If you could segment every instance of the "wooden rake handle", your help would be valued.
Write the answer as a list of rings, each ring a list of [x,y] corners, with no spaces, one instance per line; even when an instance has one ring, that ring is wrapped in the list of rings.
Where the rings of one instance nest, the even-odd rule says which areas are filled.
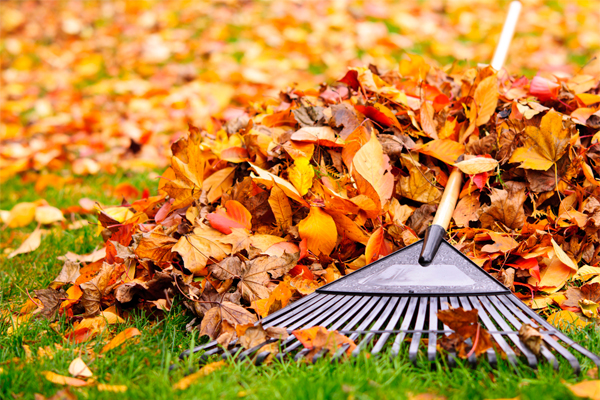
[[[433,260],[445,235],[458,199],[462,182],[462,175],[458,168],[454,168],[450,175],[439,205],[432,224],[425,235],[423,245],[419,259],[419,263],[423,266],[429,265]],[[510,3],[509,9],[498,44],[495,51],[491,65],[497,71],[502,69],[516,26],[522,6],[519,1],[514,1]]]

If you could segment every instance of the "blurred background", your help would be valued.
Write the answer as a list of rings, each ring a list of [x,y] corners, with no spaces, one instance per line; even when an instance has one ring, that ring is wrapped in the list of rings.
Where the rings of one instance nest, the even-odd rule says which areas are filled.
[[[277,98],[279,92],[293,86],[302,90],[317,89],[322,82],[331,83],[343,76],[348,66],[373,64],[383,71],[395,68],[409,54],[421,54],[430,64],[445,68],[463,68],[490,61],[510,1],[484,0],[318,0],[292,1],[105,0],[35,1],[1,1],[0,182],[28,171],[68,171],[78,175],[112,173],[118,169],[159,169],[168,164],[169,143],[187,131],[188,121],[210,130],[218,119],[230,119],[242,113],[246,105]],[[600,75],[600,30],[600,0],[526,0],[505,68],[512,74],[531,77],[540,71],[568,74]]]

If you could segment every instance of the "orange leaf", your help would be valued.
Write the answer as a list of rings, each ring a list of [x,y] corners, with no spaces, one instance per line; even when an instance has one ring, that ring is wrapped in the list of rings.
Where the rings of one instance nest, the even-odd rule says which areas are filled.
[[[382,147],[375,134],[371,134],[371,137],[367,143],[358,150],[354,157],[352,162],[354,167],[354,171],[367,181],[377,193],[379,200],[382,205],[388,201],[392,196],[394,185],[394,178],[390,171],[389,159],[384,155]]]
[[[77,387],[85,386],[89,383],[80,379],[64,376],[55,373],[50,371],[44,371],[40,374],[44,375],[47,380],[54,383],[62,385],[67,385]]]
[[[384,231],[382,227],[375,230],[368,240],[365,251],[366,263],[368,264],[372,262],[377,260],[380,256],[384,256],[389,253],[386,245],[384,235]]]
[[[488,122],[495,111],[497,105],[499,93],[498,92],[498,81],[496,75],[492,75],[482,80],[477,87],[474,94],[474,101],[477,112],[476,124],[479,126]]]
[[[141,332],[137,328],[131,327],[126,329],[113,338],[111,341],[102,348],[101,353],[104,353],[113,349],[121,345],[128,339],[135,336],[141,335]]]
[[[317,207],[311,207],[309,214],[306,218],[299,223],[298,228],[300,237],[307,240],[308,249],[317,255],[323,254],[328,255],[333,251],[337,242],[337,230],[335,222],[331,216]]]
[[[244,228],[250,230],[252,227],[251,221],[252,217],[251,213],[240,203],[234,200],[230,200],[225,203],[225,208],[219,208],[216,212],[208,214],[206,218],[208,219],[212,227],[225,234],[229,234],[232,232],[231,228]]]
[[[464,145],[449,139],[436,139],[420,147],[413,149],[421,153],[429,155],[438,159],[450,165],[452,165],[459,157],[465,153],[465,149]]]

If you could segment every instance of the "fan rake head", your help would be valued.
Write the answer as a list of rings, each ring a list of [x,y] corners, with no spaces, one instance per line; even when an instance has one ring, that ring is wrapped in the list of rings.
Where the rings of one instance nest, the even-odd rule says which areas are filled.
[[[424,268],[416,264],[421,243],[417,243],[402,250],[402,257],[393,254],[319,289],[314,293],[269,316],[261,321],[263,328],[284,326],[289,332],[321,325],[330,331],[336,330],[352,339],[357,344],[351,355],[356,356],[365,350],[375,355],[384,354],[391,345],[391,356],[397,356],[407,345],[409,359],[416,364],[419,352],[424,351],[428,360],[434,362],[438,356],[438,345],[443,336],[454,332],[438,319],[438,311],[453,308],[478,311],[479,324],[488,331],[497,346],[486,351],[485,357],[493,367],[499,358],[504,358],[515,367],[520,357],[531,367],[536,368],[539,362],[548,362],[558,370],[560,357],[566,359],[577,374],[581,369],[580,363],[572,352],[578,352],[600,367],[600,358],[571,339],[540,317],[502,285],[444,240],[432,266]],[[260,365],[271,353],[264,347],[276,340],[270,339],[250,349],[244,349],[236,340],[224,348],[215,341],[183,353],[181,357],[189,356],[190,352],[204,351],[201,360],[220,354],[224,357],[248,358]],[[327,354],[325,349],[315,354],[304,348],[295,335],[281,341],[277,359],[291,358],[298,360],[310,354],[313,362]],[[537,356],[521,339],[518,333],[524,323],[540,331],[543,343]],[[348,349],[348,345],[343,345],[332,356],[333,360],[341,359]],[[447,358],[449,366],[456,364],[457,355],[449,351]],[[467,357],[470,364],[477,364],[477,357],[473,353]]]
[[[397,356],[407,341],[409,359],[416,364],[419,352],[424,350],[429,361],[434,362],[438,356],[437,345],[442,336],[453,332],[437,318],[438,310],[461,307],[466,310],[477,309],[480,323],[490,333],[501,353],[491,348],[487,350],[485,357],[492,366],[496,366],[498,358],[505,356],[510,365],[516,366],[520,357],[532,368],[536,368],[539,362],[546,361],[558,370],[560,357],[565,358],[577,374],[581,371],[580,361],[570,351],[577,351],[600,367],[600,358],[571,339],[541,318],[513,295],[443,297],[431,296],[410,297],[388,296],[356,296],[323,294],[315,293],[263,320],[261,325],[265,328],[275,326],[286,327],[288,331],[319,326],[345,334],[357,344],[351,355],[356,356],[362,351],[369,351],[374,355],[379,355],[391,344],[391,356]],[[191,352],[204,351],[201,360],[205,361],[215,355],[253,360],[259,366],[271,352],[260,349],[276,340],[272,339],[249,349],[243,349],[236,341],[223,348],[215,341],[196,348]],[[281,342],[277,359],[291,358],[299,361],[309,353],[293,335]],[[538,329],[544,340],[539,355],[534,354],[521,340],[518,334],[523,323]],[[348,345],[344,345],[331,357],[338,361],[346,352]],[[456,364],[456,354],[447,353],[448,365]],[[326,354],[328,350],[323,350],[308,360],[314,362]],[[468,357],[469,364],[475,365],[478,358],[473,354]],[[189,355],[188,350],[181,357]]]

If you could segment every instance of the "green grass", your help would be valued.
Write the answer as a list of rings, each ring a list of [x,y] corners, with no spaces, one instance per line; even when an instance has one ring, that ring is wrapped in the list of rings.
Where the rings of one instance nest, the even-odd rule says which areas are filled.
[[[93,372],[96,382],[128,386],[128,391],[124,395],[98,391],[97,386],[70,389],[79,399],[112,399],[116,397],[138,399],[406,399],[409,393],[435,393],[453,399],[482,399],[511,398],[519,395],[521,399],[575,399],[563,382],[572,383],[584,378],[576,376],[564,361],[558,373],[545,364],[536,371],[524,366],[514,369],[502,361],[496,370],[484,362],[474,369],[465,364],[449,369],[442,360],[434,367],[425,362],[416,368],[409,362],[405,351],[400,357],[360,358],[337,364],[322,360],[312,366],[291,361],[258,367],[244,362],[231,362],[225,367],[198,380],[185,391],[174,390],[173,385],[189,371],[197,369],[198,354],[183,362],[178,361],[179,353],[207,340],[186,332],[185,326],[192,318],[177,298],[175,305],[169,314],[148,316],[134,309],[127,317],[125,324],[110,326],[110,333],[115,334],[129,327],[137,327],[143,334],[104,354],[99,354],[107,339],[100,337],[79,345],[65,341],[55,330],[63,334],[71,327],[64,317],[54,324],[40,318],[24,324],[8,336],[9,323],[0,322],[0,399],[33,398],[35,392],[50,397],[62,387],[46,380],[41,373],[48,370],[68,377],[68,366],[75,357],[81,356]],[[45,236],[39,250],[10,259],[0,255],[0,310],[27,300],[26,292],[46,287],[59,272],[62,264],[56,257],[70,251],[80,254],[88,253],[103,243],[92,225],[78,230],[68,231],[57,227]],[[43,197],[51,204],[61,207],[75,204],[80,197],[90,197],[105,204],[119,204],[103,186],[129,182],[141,190],[145,187],[156,188],[156,183],[147,175],[120,172],[114,176],[102,175],[89,178],[79,185],[37,194],[31,186],[16,178],[2,185],[1,209],[9,209],[18,201],[31,201]],[[573,338],[596,353],[600,353],[600,340],[594,328],[570,333]],[[12,237],[31,232],[33,225],[18,229],[1,229],[2,246]],[[37,357],[38,347],[53,346],[57,342],[63,349],[55,351],[53,358]],[[27,361],[23,345],[29,346],[34,357]],[[581,359],[585,372],[594,366],[586,359]],[[178,367],[170,371],[172,365]]]

